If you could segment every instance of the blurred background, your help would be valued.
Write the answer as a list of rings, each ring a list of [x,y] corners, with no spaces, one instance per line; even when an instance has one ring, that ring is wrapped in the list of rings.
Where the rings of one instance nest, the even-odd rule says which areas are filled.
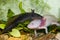
[[[56,17],[60,20],[60,0],[0,0],[0,20],[7,21],[8,19],[9,18],[16,15],[26,12],[31,12],[31,9],[35,10],[35,12],[41,15],[50,14]]]

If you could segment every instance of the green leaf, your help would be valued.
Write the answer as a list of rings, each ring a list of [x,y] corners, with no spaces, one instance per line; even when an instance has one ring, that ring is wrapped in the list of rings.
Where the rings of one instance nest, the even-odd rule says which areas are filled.
[[[25,11],[22,7],[22,1],[21,3],[20,1],[19,6],[21,13],[25,13]]]
[[[20,27],[16,27],[17,30],[22,30],[24,28]]]
[[[9,34],[15,37],[20,37],[21,36],[20,31],[16,29],[12,29],[12,32],[8,32],[11,33]]]
[[[24,23],[25,25],[29,24],[30,20],[26,20]]]
[[[0,28],[3,29],[4,29],[6,25],[4,24],[0,24]]]
[[[8,18],[8,19],[14,16],[14,14],[9,8],[7,16]]]

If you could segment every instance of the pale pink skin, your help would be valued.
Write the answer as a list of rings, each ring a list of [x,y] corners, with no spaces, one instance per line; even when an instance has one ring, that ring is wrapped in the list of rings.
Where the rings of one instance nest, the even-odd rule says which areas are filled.
[[[27,27],[31,29],[41,29],[42,27],[46,27],[52,24],[60,25],[55,21],[52,21],[48,20],[46,18],[43,18],[44,20],[46,19],[46,21],[45,23],[47,23],[45,25],[40,28],[40,26],[39,26],[41,22],[41,20],[40,19],[36,19],[30,22]]]
[[[45,17],[41,19],[45,20],[46,19],[45,25],[41,27],[39,26],[41,22],[41,20],[40,19],[36,19],[30,22],[27,27],[31,29],[32,29],[36,30],[33,32],[35,32],[35,36],[37,36],[36,29],[46,29],[49,25],[56,24],[58,27],[60,25],[59,22],[58,24],[56,20],[54,20],[54,17],[50,16],[43,16]],[[48,33],[47,30],[46,33]]]

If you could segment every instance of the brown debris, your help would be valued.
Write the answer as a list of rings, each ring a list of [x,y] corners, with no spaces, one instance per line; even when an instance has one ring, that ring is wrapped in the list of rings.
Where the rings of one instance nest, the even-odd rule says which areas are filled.
[[[8,39],[8,35],[3,34],[1,35],[0,36],[0,40],[7,40]]]
[[[9,40],[22,40],[19,38],[10,37],[10,38],[7,39]]]
[[[45,35],[44,36],[39,38],[39,40],[48,40],[55,37],[55,34],[50,33]]]
[[[22,36],[18,38],[16,37],[12,37],[5,34],[0,35],[0,40],[49,40],[55,37],[56,35],[57,34],[49,33],[47,34],[45,36],[45,34],[41,36],[39,36],[35,38],[36,37],[31,37],[31,35],[29,34],[20,35]]]
[[[25,35],[21,35],[21,37],[19,38],[11,37],[7,40],[32,40],[32,37],[29,37]]]

